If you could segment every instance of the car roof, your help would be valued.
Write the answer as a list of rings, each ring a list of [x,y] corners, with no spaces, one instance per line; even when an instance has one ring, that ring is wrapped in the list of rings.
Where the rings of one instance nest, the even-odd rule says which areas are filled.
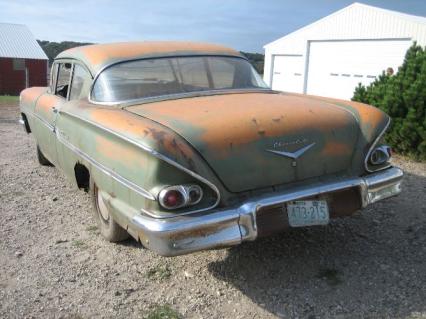
[[[176,42],[166,41],[150,42],[126,42],[88,45],[73,48],[63,51],[55,59],[76,59],[82,61],[89,69],[94,76],[101,70],[107,66],[122,61],[156,57],[177,56],[200,55],[223,55],[243,57],[241,53],[233,49],[224,46],[213,44],[194,42]]]

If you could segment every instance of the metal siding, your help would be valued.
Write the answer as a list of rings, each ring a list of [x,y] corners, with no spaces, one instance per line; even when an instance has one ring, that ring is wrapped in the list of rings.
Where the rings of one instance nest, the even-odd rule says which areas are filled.
[[[344,99],[350,99],[353,95],[356,86],[360,83],[367,85],[374,81],[375,77],[391,66],[395,73],[403,61],[406,50],[410,47],[411,43],[410,39],[404,40],[375,40],[353,41],[315,41],[310,43],[310,51],[307,86],[306,90],[307,94]]]
[[[422,45],[426,45],[426,18],[409,15],[356,3],[345,8],[273,42],[266,45],[265,49],[272,50],[274,54],[303,54],[303,48],[307,40],[371,39],[396,38],[404,38],[408,37],[412,38]]]
[[[47,60],[48,58],[28,28],[24,25],[0,23],[0,57],[17,58],[32,59],[36,59]]]
[[[274,63],[274,68],[272,76],[272,89],[282,91],[294,92],[299,93],[303,93],[303,89],[304,81],[303,77],[304,71],[304,59],[302,55],[294,56],[296,55],[289,56],[275,55],[273,63]]]
[[[25,70],[14,71],[13,66],[13,58],[0,58],[0,95],[18,95],[25,87]],[[33,59],[26,59],[25,62],[25,66],[28,70],[29,76],[29,87],[36,86],[47,86],[47,60]]]
[[[272,55],[285,55],[296,54],[303,55],[306,60],[308,45],[308,41],[317,40],[355,40],[378,39],[390,39],[411,38],[422,46],[426,45],[426,18],[414,16],[357,3],[353,4],[315,22],[264,46],[265,54],[264,79],[267,84],[271,84],[271,77],[273,70]]]

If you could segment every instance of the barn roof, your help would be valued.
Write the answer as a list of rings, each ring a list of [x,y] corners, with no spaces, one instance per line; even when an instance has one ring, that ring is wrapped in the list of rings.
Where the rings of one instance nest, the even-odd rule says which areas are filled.
[[[33,59],[37,59],[48,60],[47,56],[42,49],[27,26],[18,24],[0,23],[0,57],[14,58]]]
[[[78,59],[85,63],[92,73],[96,74],[104,67],[116,62],[144,58],[183,55],[201,55],[205,54],[216,55],[229,55],[242,57],[238,51],[220,45],[194,42],[164,41],[147,41],[145,42],[127,42],[89,45],[77,47],[62,52],[55,58],[67,58]]]

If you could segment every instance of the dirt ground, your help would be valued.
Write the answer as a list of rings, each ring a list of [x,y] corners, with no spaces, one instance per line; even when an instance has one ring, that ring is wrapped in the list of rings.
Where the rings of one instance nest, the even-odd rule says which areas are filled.
[[[18,106],[2,103],[0,110],[0,318],[161,318],[160,313],[188,318],[426,318],[426,165],[399,158],[393,161],[406,171],[402,195],[374,205],[362,213],[346,219],[336,220],[326,227],[314,227],[292,230],[275,237],[260,240],[228,249],[209,251],[171,258],[160,257],[131,240],[120,244],[111,244],[102,239],[91,216],[89,196],[77,190],[53,167],[42,167],[37,163],[34,139],[26,134],[17,122]]]

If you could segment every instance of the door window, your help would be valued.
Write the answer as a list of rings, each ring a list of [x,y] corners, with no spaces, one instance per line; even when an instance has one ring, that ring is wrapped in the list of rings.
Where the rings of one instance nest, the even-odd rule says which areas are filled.
[[[70,63],[60,63],[59,66],[58,74],[58,78],[55,93],[55,95],[61,96],[65,98],[67,98],[69,87],[72,64]]]

